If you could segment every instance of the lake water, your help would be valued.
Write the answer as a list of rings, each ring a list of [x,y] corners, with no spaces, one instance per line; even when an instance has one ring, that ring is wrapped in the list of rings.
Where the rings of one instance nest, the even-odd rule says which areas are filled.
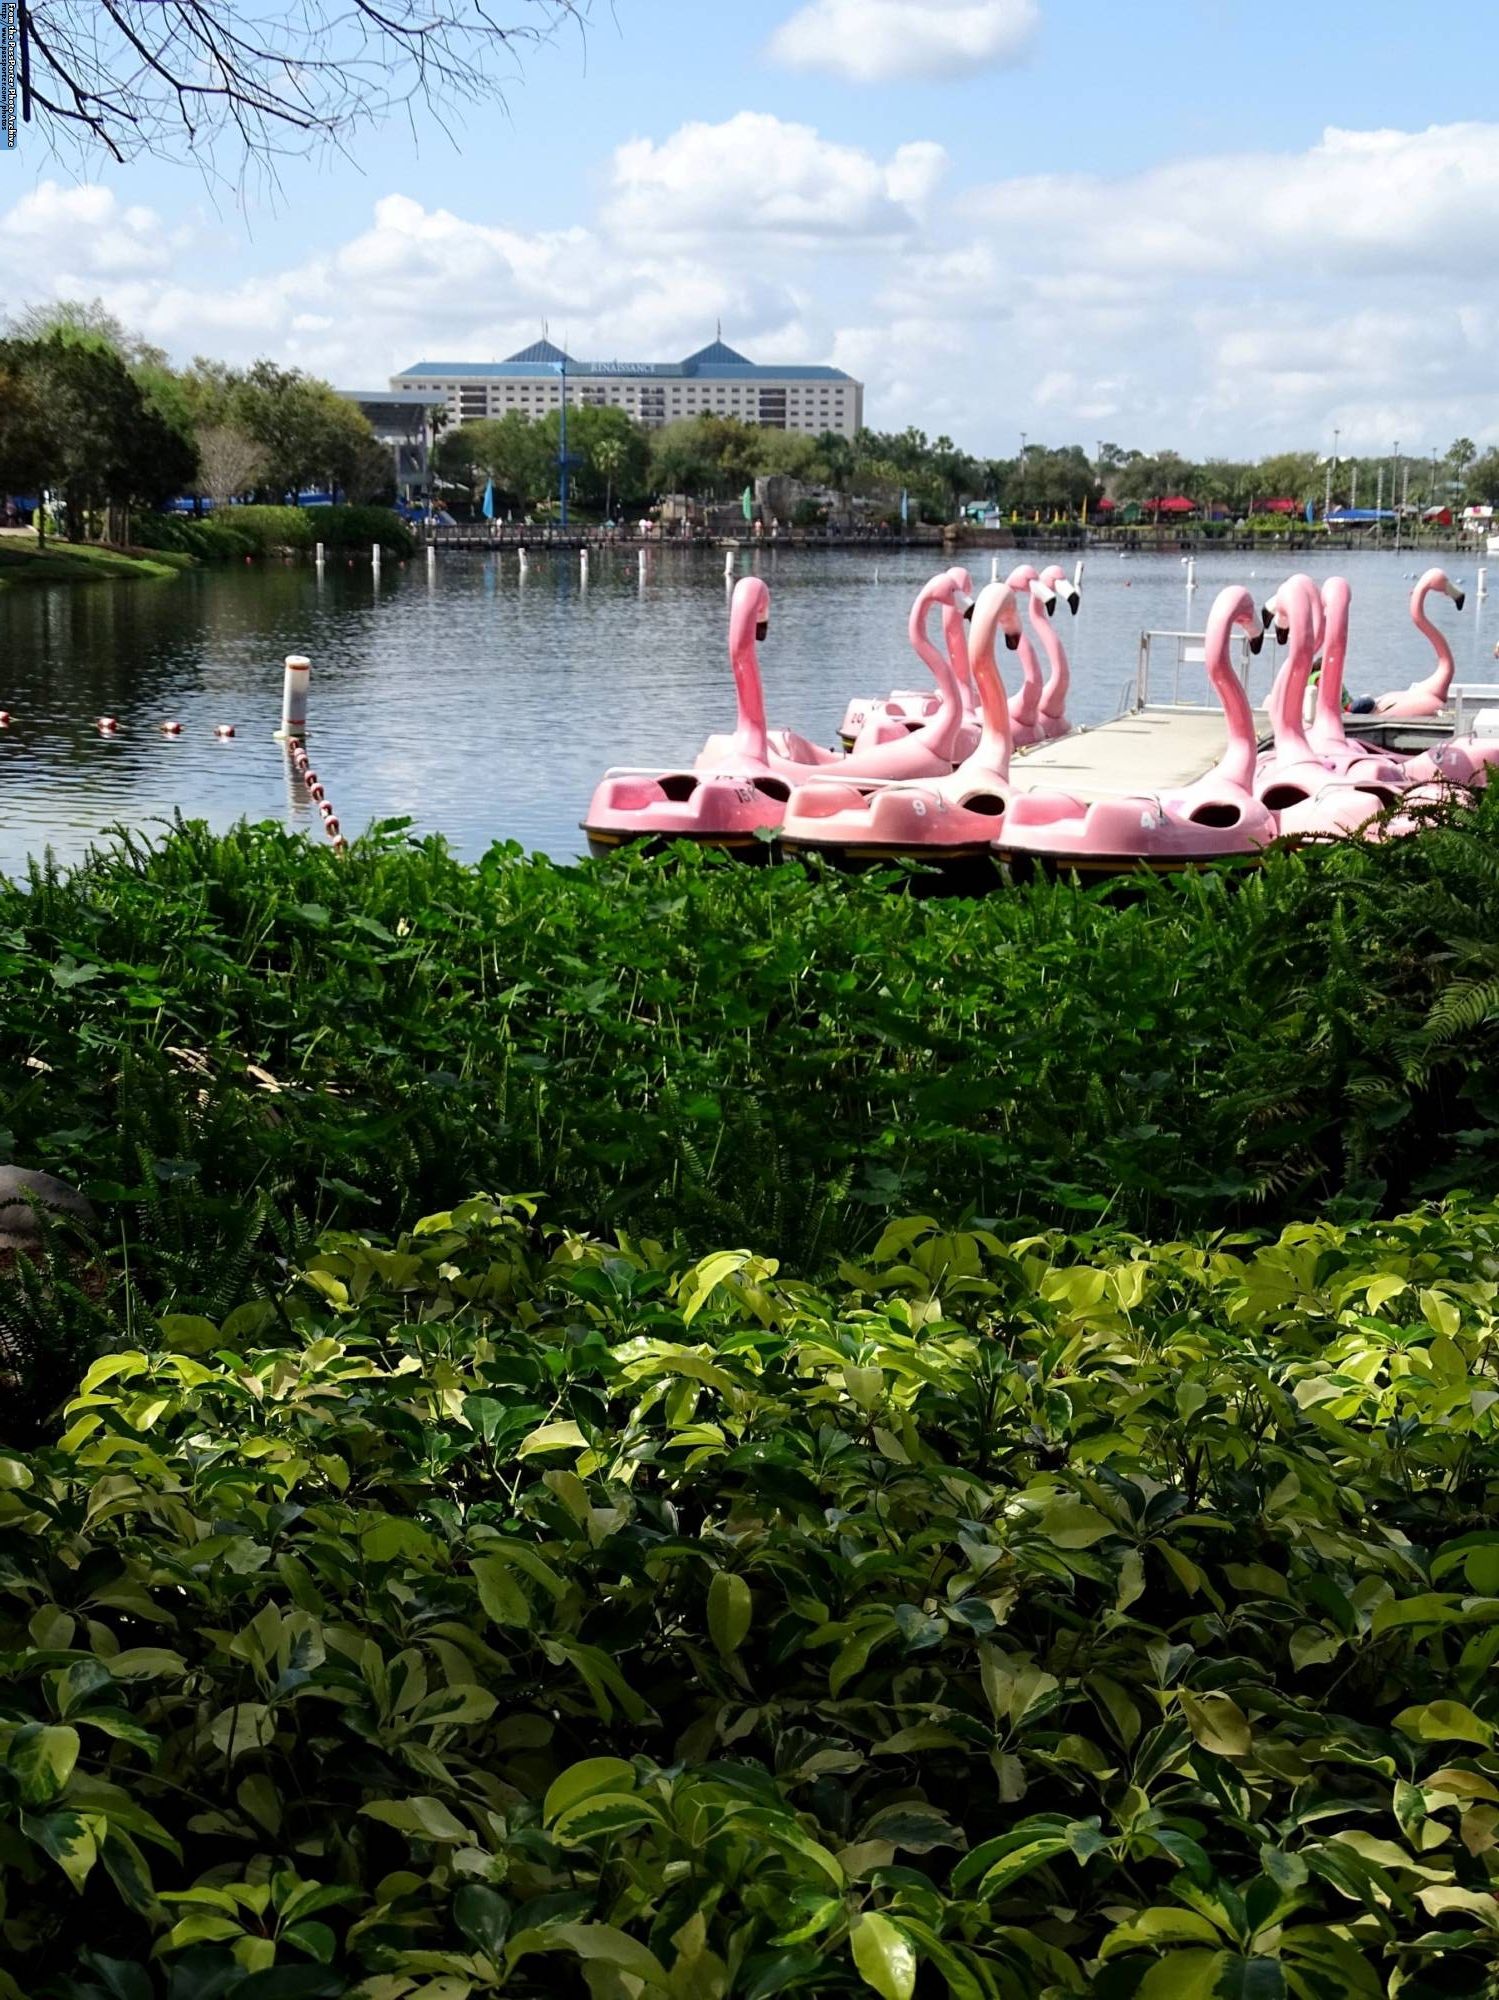
[[[524,579],[517,558],[456,554],[384,568],[272,566],[192,572],[172,580],[0,593],[0,703],[14,718],[0,737],[6,808],[0,827],[0,870],[18,872],[31,852],[76,858],[114,823],[144,824],[182,812],[224,828],[241,817],[278,819],[323,835],[275,740],[284,655],[300,650],[312,658],[309,749],[347,833],[378,819],[406,816],[471,857],[499,838],[565,858],[583,851],[577,824],[597,777],[608,763],[677,764],[732,718],[722,553],[652,550],[642,579],[635,550],[592,556],[585,586],[577,556],[532,556]],[[933,554],[763,552],[741,556],[772,588],[772,631],[761,652],[771,719],[830,742],[848,696],[925,682],[904,635],[910,599],[936,564]],[[1086,555],[1081,613],[1058,618],[1074,669],[1073,717],[1087,723],[1113,715],[1134,675],[1140,630],[1200,628],[1219,585],[1244,581],[1260,601],[1290,566],[1284,553],[1199,558],[1191,609],[1178,556],[1119,556],[1100,550]],[[1355,593],[1348,684],[1356,694],[1400,686],[1429,670],[1430,652],[1409,626],[1404,607],[1419,558],[1372,551],[1303,561],[1312,575],[1348,574]],[[1475,561],[1451,556],[1447,567],[1470,588],[1465,612],[1437,597],[1434,617],[1452,636],[1460,679],[1496,678],[1494,599],[1475,605]],[[976,583],[988,580],[990,556],[969,556]],[[96,718],[116,716],[119,734],[101,738]],[[160,734],[166,719],[182,722],[180,738]]]

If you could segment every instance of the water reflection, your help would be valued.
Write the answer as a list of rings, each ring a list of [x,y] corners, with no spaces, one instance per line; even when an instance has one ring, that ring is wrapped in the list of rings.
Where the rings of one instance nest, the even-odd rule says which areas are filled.
[[[167,581],[0,593],[0,703],[15,719],[0,737],[0,769],[8,775],[0,866],[13,873],[45,846],[70,859],[112,822],[139,823],[183,811],[222,827],[243,816],[275,818],[321,834],[275,740],[284,655],[301,650],[313,659],[310,714],[317,767],[347,831],[378,817],[408,816],[470,856],[502,837],[564,857],[581,851],[576,822],[598,774],[608,763],[676,763],[730,716],[723,555],[661,549],[592,554],[585,579],[577,555],[454,555],[371,570],[330,555],[325,570],[283,563],[195,573]],[[772,718],[829,741],[848,695],[921,682],[904,634],[909,603],[936,560],[913,555],[805,554],[767,548],[740,556],[735,573],[759,572],[773,588],[772,632],[762,651]],[[1140,629],[1201,627],[1216,587],[1233,580],[1265,596],[1288,566],[1268,555],[1198,558],[1193,592],[1177,556],[1120,558],[1099,550],[1086,556],[1083,612],[1060,625],[1072,659],[1076,718],[1104,720],[1134,678]],[[1315,577],[1343,571],[1355,589],[1348,684],[1358,693],[1401,686],[1428,670],[1430,656],[1404,615],[1416,559],[1373,552],[1304,563]],[[1476,603],[1474,565],[1450,559],[1472,593],[1464,615],[1440,600],[1432,614],[1452,638],[1462,679],[1497,678],[1489,602]],[[102,713],[120,718],[112,741],[95,730]],[[987,551],[970,559],[976,582],[991,573]],[[167,716],[183,721],[180,739],[159,734]],[[219,723],[236,725],[232,741],[214,739]]]

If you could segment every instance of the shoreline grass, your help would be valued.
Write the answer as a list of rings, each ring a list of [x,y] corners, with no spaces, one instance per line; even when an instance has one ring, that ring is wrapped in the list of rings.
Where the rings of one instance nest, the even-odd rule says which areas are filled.
[[[195,565],[191,557],[174,552],[136,548],[124,549],[50,540],[40,549],[31,530],[0,531],[0,589],[69,583],[168,578]]]

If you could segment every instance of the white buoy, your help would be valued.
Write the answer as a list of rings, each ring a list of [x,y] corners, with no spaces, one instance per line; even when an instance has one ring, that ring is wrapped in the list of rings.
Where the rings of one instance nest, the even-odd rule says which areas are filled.
[[[523,545],[519,551],[519,570],[521,575],[524,576],[528,567],[528,553]]]
[[[1487,595],[1487,568],[1482,566],[1477,569],[1476,584],[1476,597],[1479,602],[1483,601]]]
[[[874,570],[874,583],[878,585],[880,577],[879,567],[877,563]]]
[[[310,661],[305,655],[286,656],[284,667],[282,727],[275,733],[280,740],[299,737],[305,733],[307,713],[310,672]]]
[[[429,569],[435,567],[436,553],[436,548],[434,543],[428,542],[426,549],[426,558]]]
[[[1185,559],[1186,567],[1186,587],[1189,593],[1196,589],[1195,576],[1195,558],[1190,556]]]
[[[588,553],[585,549],[580,552],[580,573],[581,581],[586,585],[589,573],[589,560]]]
[[[734,572],[735,568],[736,552],[732,547],[725,551],[724,573],[726,577],[731,576]]]
[[[1075,587],[1080,587],[1085,567],[1084,560],[1080,558],[1074,565],[1073,582]]]
[[[991,576],[990,581],[996,583],[1000,580],[998,556],[991,556]]]
[[[642,584],[645,580],[647,571],[647,558],[645,549],[641,549],[638,553],[638,574]]]
[[[325,567],[325,545],[320,540],[315,546],[315,567],[320,571]]]

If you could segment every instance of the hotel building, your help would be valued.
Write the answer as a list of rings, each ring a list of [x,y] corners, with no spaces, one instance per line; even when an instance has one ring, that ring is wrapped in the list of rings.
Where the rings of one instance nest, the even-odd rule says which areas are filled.
[[[772,428],[810,433],[837,432],[850,439],[863,426],[863,384],[832,366],[754,364],[719,339],[679,362],[577,361],[544,338],[501,362],[421,362],[391,378],[392,390],[423,396],[433,405],[445,405],[453,425],[517,412],[535,418],[560,405],[565,380],[569,405],[614,404],[646,427],[658,427],[673,420],[711,414]]]

